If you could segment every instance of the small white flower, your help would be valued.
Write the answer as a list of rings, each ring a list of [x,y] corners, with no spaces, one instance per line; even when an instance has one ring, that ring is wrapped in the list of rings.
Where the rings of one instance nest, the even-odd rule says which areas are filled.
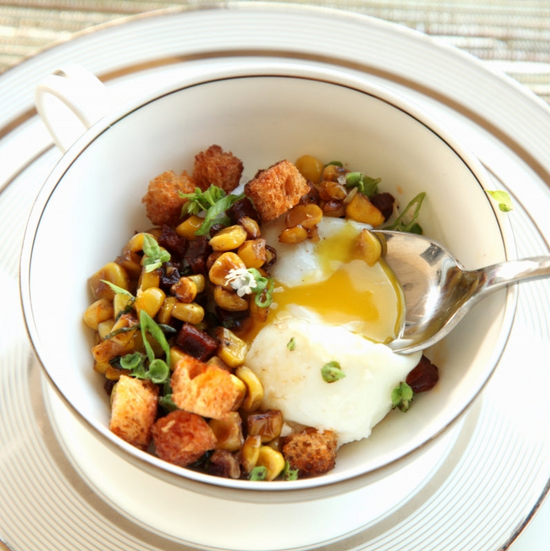
[[[226,277],[226,282],[231,285],[232,289],[236,291],[238,296],[242,298],[244,295],[253,293],[253,289],[257,287],[257,282],[252,274],[245,268],[238,269],[232,269]]]

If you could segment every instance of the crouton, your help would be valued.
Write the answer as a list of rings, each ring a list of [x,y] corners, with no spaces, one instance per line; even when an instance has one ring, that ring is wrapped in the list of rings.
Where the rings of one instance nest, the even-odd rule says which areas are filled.
[[[141,449],[146,449],[151,442],[151,429],[156,417],[158,390],[157,386],[150,382],[125,375],[121,375],[113,390],[111,401],[111,409],[110,430],[127,442]]]
[[[180,222],[181,212],[186,199],[180,197],[179,192],[186,194],[194,192],[196,187],[194,181],[185,171],[179,176],[172,171],[167,171],[150,181],[146,195],[141,200],[145,205],[147,215],[153,224],[160,226],[164,225],[173,226],[177,226]]]
[[[242,397],[238,388],[233,382],[231,374],[215,365],[209,365],[189,355],[185,354],[177,363],[171,378],[172,399],[179,408],[211,419],[221,419],[238,405]]]
[[[152,427],[152,435],[157,455],[162,459],[176,465],[184,467],[196,461],[207,451],[214,449],[216,442],[216,438],[212,430],[203,418],[194,414],[180,410],[176,410],[159,419]]]
[[[212,185],[219,187],[229,194],[239,185],[241,176],[243,171],[243,163],[230,152],[224,152],[219,145],[212,145],[207,150],[200,153],[195,156],[193,175],[192,175],[196,185],[204,191]]]
[[[282,160],[271,167],[256,174],[255,178],[246,184],[245,193],[252,201],[259,215],[262,222],[267,222],[277,218],[299,203],[301,197],[309,192],[309,186],[307,181],[293,164],[287,160]]]
[[[337,434],[328,430],[321,432],[313,428],[307,428],[297,433],[291,434],[285,438],[282,452],[285,460],[289,462],[291,468],[298,469],[300,478],[315,476],[325,473],[333,469],[335,465],[337,446]]]

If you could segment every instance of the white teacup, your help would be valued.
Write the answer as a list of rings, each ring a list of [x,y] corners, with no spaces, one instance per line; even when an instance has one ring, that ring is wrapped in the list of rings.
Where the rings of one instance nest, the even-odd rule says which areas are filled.
[[[37,106],[59,146],[68,149],[43,186],[31,213],[22,251],[21,284],[24,312],[33,347],[51,383],[82,420],[117,452],[149,472],[189,488],[203,490],[208,487],[247,499],[272,499],[277,491],[295,499],[345,491],[400,467],[402,460],[432,441],[465,411],[494,371],[507,339],[515,309],[514,289],[495,294],[476,307],[445,341],[427,353],[440,368],[440,381],[434,390],[419,396],[406,416],[394,411],[378,425],[368,439],[344,446],[339,452],[336,468],[325,476],[283,483],[223,479],[176,467],[127,444],[109,431],[109,400],[103,388],[103,377],[92,370],[91,335],[82,325],[82,315],[90,301],[86,278],[117,256],[132,232],[150,227],[140,201],[151,178],[169,169],[178,172],[192,167],[195,154],[216,143],[242,159],[248,177],[282,159],[294,160],[305,153],[327,160],[340,159],[353,168],[382,178],[382,190],[392,192],[402,206],[421,191],[428,192],[421,219],[425,234],[445,244],[468,269],[508,259],[512,245],[509,229],[484,191],[493,187],[481,164],[439,124],[407,100],[369,82],[368,76],[340,72],[328,67],[277,61],[272,63],[245,60],[236,67],[213,68],[207,76],[183,76],[179,83],[112,109],[107,91],[97,80],[74,66],[47,80],[39,89]],[[59,106],[69,106],[85,133],[69,146],[78,128]]]

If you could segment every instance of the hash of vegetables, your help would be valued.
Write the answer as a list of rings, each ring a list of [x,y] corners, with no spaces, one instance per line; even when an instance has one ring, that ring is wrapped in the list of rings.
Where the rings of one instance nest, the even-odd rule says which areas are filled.
[[[395,217],[391,229],[421,232],[417,218],[423,194],[415,198],[397,218],[395,200],[389,193],[378,193],[378,180],[346,169],[338,163],[323,164],[313,157],[303,156],[294,164],[285,159],[256,174],[239,195],[231,193],[239,186],[244,166],[239,159],[215,144],[196,156],[192,173],[165,172],[151,181],[143,202],[153,227],[130,237],[118,256],[89,278],[93,301],[84,314],[84,323],[96,333],[96,343],[92,350],[94,369],[105,377],[105,387],[111,398],[110,430],[130,444],[179,466],[199,469],[216,476],[257,480],[293,479],[320,475],[334,469],[338,440],[334,431],[298,426],[284,419],[281,411],[262,408],[264,390],[257,376],[244,363],[250,341],[267,320],[274,284],[268,270],[277,260],[277,251],[262,238],[262,224],[285,215],[285,226],[278,241],[289,244],[318,239],[317,225],[324,216],[344,217],[376,227]],[[429,389],[438,381],[437,369],[425,356],[392,396],[394,406],[406,411],[414,394]],[[357,256],[373,263],[380,252],[366,230],[357,238]],[[338,369],[327,369],[327,385],[339,379]]]

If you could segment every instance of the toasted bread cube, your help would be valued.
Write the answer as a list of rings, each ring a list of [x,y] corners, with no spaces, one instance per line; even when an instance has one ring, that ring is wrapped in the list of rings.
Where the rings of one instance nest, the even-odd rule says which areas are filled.
[[[127,442],[141,449],[146,449],[151,441],[151,429],[156,418],[158,390],[157,386],[148,381],[138,379],[125,375],[121,375],[113,391],[111,402],[111,409],[110,430]]]
[[[322,432],[312,428],[307,428],[299,432],[286,436],[282,451],[285,460],[288,461],[291,467],[299,470],[299,477],[302,478],[315,476],[326,473],[334,468],[335,464],[337,448],[337,435],[332,431],[327,430]]]
[[[291,208],[298,204],[302,196],[308,193],[309,187],[307,181],[293,164],[287,160],[283,160],[265,170],[259,172],[254,179],[247,183],[245,187],[245,193],[252,201],[259,215],[262,222],[267,222],[275,219],[286,212]]]
[[[212,185],[219,187],[229,194],[239,185],[243,169],[243,164],[241,160],[236,157],[230,152],[224,152],[219,145],[212,145],[206,150],[196,155],[194,164],[193,179],[198,187],[204,191]]]
[[[197,415],[180,410],[176,410],[161,418],[153,425],[152,434],[157,455],[164,460],[182,467],[186,466],[198,460],[204,453],[215,448],[216,438],[212,430],[203,418]]]
[[[146,195],[141,199],[145,205],[147,215],[153,224],[160,226],[165,225],[176,227],[181,221],[181,212],[186,199],[180,197],[180,192],[185,193],[193,193],[196,187],[194,181],[185,171],[180,176],[171,171],[167,171],[150,181]]]
[[[242,397],[238,387],[234,382],[229,372],[215,365],[205,363],[185,353],[176,365],[171,378],[172,399],[177,406],[186,411],[212,419],[223,419],[226,414],[237,407]]]

